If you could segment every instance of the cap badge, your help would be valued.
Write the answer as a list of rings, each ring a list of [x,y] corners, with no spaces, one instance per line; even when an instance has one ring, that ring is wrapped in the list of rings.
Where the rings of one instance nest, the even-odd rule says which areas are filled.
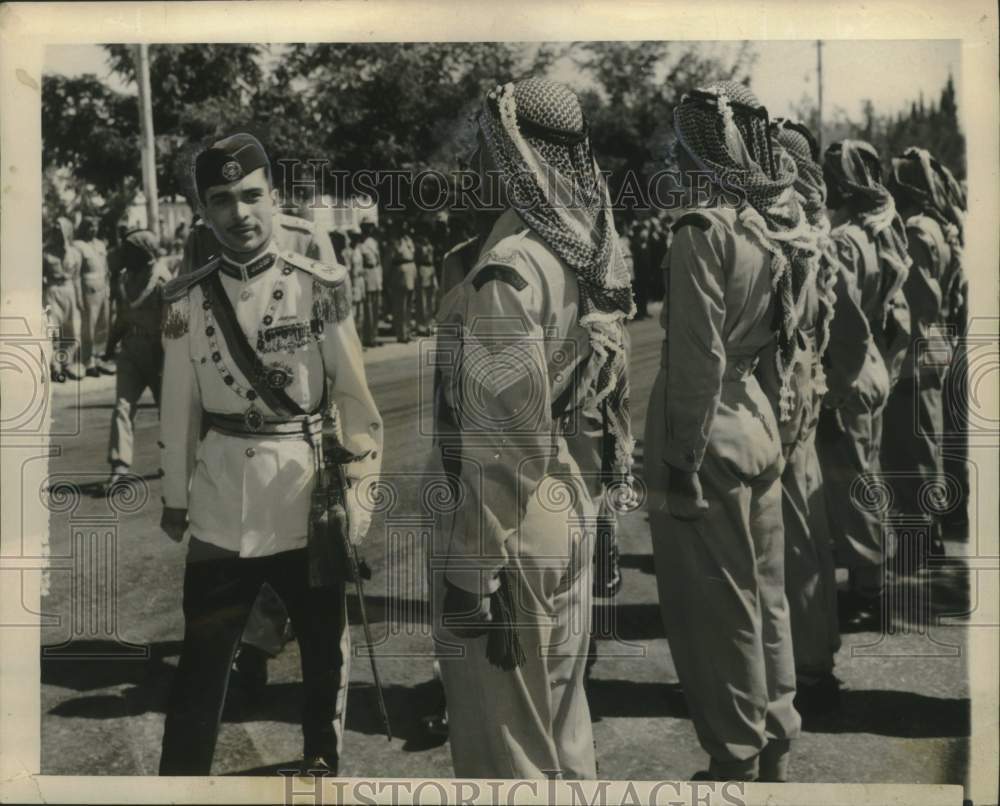
[[[240,178],[243,174],[241,165],[235,160],[230,160],[223,164],[221,171],[222,176],[226,181],[231,182]]]

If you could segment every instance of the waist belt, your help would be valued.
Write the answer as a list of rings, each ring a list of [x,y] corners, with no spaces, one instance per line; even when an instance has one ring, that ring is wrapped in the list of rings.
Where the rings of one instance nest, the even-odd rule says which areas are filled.
[[[759,358],[754,354],[731,355],[727,354],[726,359],[726,366],[723,375],[723,381],[744,381],[750,378],[758,366]]]
[[[726,365],[723,375],[723,381],[743,381],[752,376],[759,362],[758,356],[754,353],[726,353]],[[669,350],[667,341],[663,341],[661,348],[661,368],[667,369],[669,365]]]
[[[250,429],[242,414],[225,414],[203,411],[203,419],[208,428],[213,429],[225,435],[246,438],[293,439],[303,439],[310,441],[322,432],[323,418],[321,413],[299,416],[286,419],[275,419],[265,418],[259,428]]]

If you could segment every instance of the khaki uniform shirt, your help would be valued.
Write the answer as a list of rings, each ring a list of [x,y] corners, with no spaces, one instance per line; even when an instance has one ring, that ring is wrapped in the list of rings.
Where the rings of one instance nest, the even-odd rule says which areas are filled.
[[[939,223],[926,215],[917,215],[907,219],[906,226],[909,254],[913,262],[903,289],[911,312],[911,343],[901,373],[903,379],[929,375],[941,380],[952,359],[952,344],[945,327],[947,314],[943,300],[942,284],[948,278],[952,259],[951,249]]]
[[[889,299],[886,279],[882,270],[876,243],[860,225],[848,223],[836,228],[832,234],[839,258],[847,270],[853,275],[860,294],[861,306],[868,320],[873,339],[884,360],[890,388],[894,385],[900,374],[910,340],[910,314],[903,291],[899,290]]]
[[[772,406],[753,374],[760,361],[774,361],[775,338],[769,253],[763,249],[731,208],[719,207],[691,211],[677,220],[668,259],[667,298],[660,317],[666,334],[662,364],[667,368],[666,443],[663,459],[669,465],[689,472],[698,471],[711,441],[716,454],[728,458],[751,478],[771,466],[781,450]],[[712,429],[725,389],[736,389],[735,383],[744,385],[744,415],[730,422],[725,429]]]
[[[458,468],[466,497],[456,517],[449,550],[448,581],[481,596],[494,591],[499,584],[496,574],[518,548],[514,540],[531,496],[553,476],[575,488],[581,514],[598,490],[600,423],[593,429],[593,413],[573,371],[584,368],[591,352],[588,332],[578,325],[579,292],[575,275],[514,212],[508,210],[497,220],[471,270],[447,294],[441,304],[437,347],[440,397],[437,420],[446,470]],[[446,259],[445,277],[455,277],[463,255],[473,248],[468,241]],[[552,528],[566,529],[565,515],[554,517]]]

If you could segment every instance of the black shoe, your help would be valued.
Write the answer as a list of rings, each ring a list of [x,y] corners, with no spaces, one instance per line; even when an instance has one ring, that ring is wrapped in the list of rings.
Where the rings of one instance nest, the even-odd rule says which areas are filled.
[[[128,466],[119,464],[113,467],[109,478],[104,487],[104,493],[107,495],[111,494],[113,490],[117,492],[119,488],[123,489],[137,480],[131,473]]]
[[[234,666],[238,674],[239,684],[248,703],[253,703],[259,700],[263,694],[268,682],[267,662],[269,657],[267,653],[253,646],[245,644],[240,647]]]
[[[854,593],[838,596],[838,614],[841,633],[874,632],[881,632],[883,624],[883,595],[863,596]]]
[[[713,774],[707,770],[702,770],[693,774],[690,780],[695,781],[720,782],[731,780],[735,781],[754,782],[759,779],[744,779],[726,778]]]
[[[337,760],[332,756],[324,755],[311,755],[304,759],[303,766],[301,771],[303,775],[311,775],[325,777],[337,777],[339,764]]]
[[[93,366],[86,369],[85,374],[88,377],[100,377],[100,372],[97,366]]]
[[[428,737],[439,739],[447,739],[449,734],[449,727],[447,711],[443,711],[425,716],[420,719],[420,724],[423,731]]]
[[[809,682],[797,681],[797,690],[794,702],[795,709],[803,714],[819,715],[828,713],[836,709],[840,702],[840,681],[831,673]]]

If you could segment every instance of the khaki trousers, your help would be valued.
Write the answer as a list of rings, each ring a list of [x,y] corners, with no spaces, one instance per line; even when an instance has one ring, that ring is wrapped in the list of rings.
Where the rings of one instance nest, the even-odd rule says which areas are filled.
[[[884,560],[883,533],[884,509],[880,503],[883,493],[879,455],[880,451],[883,407],[873,408],[859,398],[853,398],[838,410],[824,409],[821,414],[816,443],[825,487],[830,530],[832,534],[836,564],[856,572],[866,572],[873,586],[878,587]]]
[[[440,612],[444,588],[443,573],[434,570],[431,577],[436,645],[447,702],[450,743],[455,776],[475,778],[596,779],[596,764],[589,706],[583,685],[591,621],[592,554],[596,523],[596,506],[585,500],[583,517],[550,511],[540,502],[559,500],[559,492],[553,492],[551,478],[545,478],[530,503],[518,537],[511,540],[511,555],[507,570],[513,583],[519,637],[527,658],[525,664],[510,672],[493,667],[486,658],[487,636],[459,640],[441,625]]]
[[[698,474],[709,510],[697,521],[680,521],[655,505],[649,509],[654,559],[662,618],[671,653],[700,743],[711,758],[710,772],[723,778],[756,778],[759,754],[771,741],[782,742],[798,737],[801,720],[793,705],[796,687],[789,610],[785,594],[780,445],[772,412],[755,378],[724,382],[707,451]],[[665,485],[662,448],[666,441],[664,417],[652,416],[646,424],[646,463]],[[661,400],[666,377],[661,370],[651,399]]]
[[[815,431],[796,443],[787,457],[781,481],[785,547],[785,586],[789,607],[796,672],[800,674],[821,674],[831,672],[834,665],[834,656],[840,647],[835,575],[823,481],[815,445]]]

